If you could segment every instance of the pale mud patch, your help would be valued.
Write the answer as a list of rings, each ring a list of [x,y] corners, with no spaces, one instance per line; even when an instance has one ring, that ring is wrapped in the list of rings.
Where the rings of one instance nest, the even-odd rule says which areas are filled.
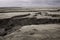
[[[32,29],[43,30],[55,29],[59,27],[60,27],[60,25],[56,24],[46,24],[44,25],[32,25],[24,26],[19,30],[24,31],[28,31]]]
[[[57,28],[60,28],[60,25],[56,24],[47,24],[45,25],[32,25],[24,26],[20,29],[15,32],[12,33],[7,36],[4,37],[5,39],[6,40],[60,40],[60,39],[59,39],[60,35],[59,36],[60,32],[59,33],[60,29]],[[20,31],[19,32],[19,30],[20,30]]]

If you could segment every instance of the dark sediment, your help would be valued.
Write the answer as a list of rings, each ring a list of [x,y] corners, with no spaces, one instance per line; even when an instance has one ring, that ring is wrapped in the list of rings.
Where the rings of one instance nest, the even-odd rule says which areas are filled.
[[[60,19],[54,19],[42,18],[38,19],[33,17],[31,18],[25,18],[13,19],[16,17],[11,17],[13,18],[4,19],[0,19],[0,28],[2,28],[3,29],[4,27],[4,32],[3,30],[4,34],[1,33],[0,36],[7,34],[6,31],[7,31],[16,26],[20,25],[21,27],[27,25],[34,25],[47,24],[60,24]],[[23,17],[23,16],[22,15],[22,17]],[[1,31],[1,30],[0,29],[0,31]]]

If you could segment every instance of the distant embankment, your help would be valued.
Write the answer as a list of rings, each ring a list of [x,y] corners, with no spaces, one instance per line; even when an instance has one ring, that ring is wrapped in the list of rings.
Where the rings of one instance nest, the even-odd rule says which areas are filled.
[[[11,12],[35,12],[44,11],[48,11],[52,12],[55,11],[53,12],[60,11],[60,9],[56,8],[28,8],[16,7],[3,7],[1,8],[0,9],[0,13],[4,13]]]

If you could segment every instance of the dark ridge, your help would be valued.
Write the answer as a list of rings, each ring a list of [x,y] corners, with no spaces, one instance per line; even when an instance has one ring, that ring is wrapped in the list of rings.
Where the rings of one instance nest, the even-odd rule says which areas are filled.
[[[47,14],[47,16],[56,17],[60,17],[60,15],[58,14]]]
[[[18,18],[29,16],[31,14],[26,14],[24,15],[20,15],[12,17],[13,18],[17,18],[20,17]]]
[[[0,33],[0,36],[4,35],[5,36],[7,34],[6,32],[14,27],[20,25],[21,27],[26,25],[39,25],[39,24],[60,24],[60,19],[47,19],[47,18],[40,18],[40,19],[38,19],[33,17],[32,18],[19,18],[19,16],[18,17],[16,16],[15,17],[9,18],[8,19],[0,19],[0,27],[2,29],[4,28],[3,32],[4,34]],[[20,17],[23,17],[27,15],[21,16]],[[19,18],[19,19],[16,19],[16,18]],[[0,32],[2,32],[1,29]],[[28,14],[29,15],[29,14]],[[15,18],[15,19],[14,19]]]
[[[12,24],[17,25],[25,26],[26,25],[33,25],[36,24],[34,25],[45,24],[56,24],[60,23],[60,19],[48,19],[44,18],[46,19],[42,18],[39,19],[35,18],[23,18],[19,19],[15,19],[11,20]]]

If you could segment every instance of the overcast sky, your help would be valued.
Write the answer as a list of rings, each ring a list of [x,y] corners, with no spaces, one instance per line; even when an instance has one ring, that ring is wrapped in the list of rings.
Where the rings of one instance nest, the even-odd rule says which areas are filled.
[[[38,6],[42,7],[43,5],[43,7],[47,6],[45,7],[49,6],[48,7],[52,6],[56,7],[54,6],[60,6],[60,0],[0,0],[0,7],[19,7],[24,6],[22,7],[27,6],[37,6],[38,8]]]

